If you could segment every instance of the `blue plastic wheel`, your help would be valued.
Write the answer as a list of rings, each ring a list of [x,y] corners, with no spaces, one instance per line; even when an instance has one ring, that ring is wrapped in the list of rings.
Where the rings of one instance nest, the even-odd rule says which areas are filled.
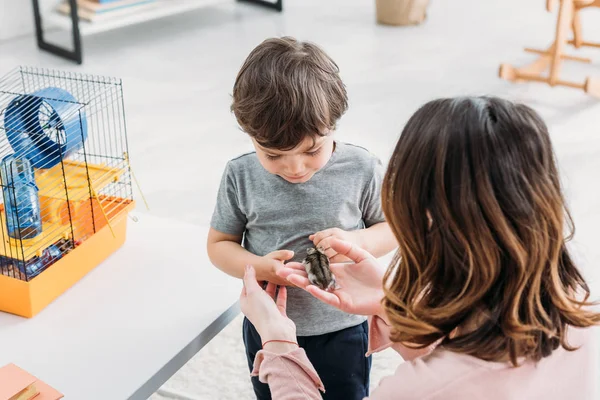
[[[37,91],[31,94],[18,96],[10,102],[4,114],[4,123],[8,140],[16,155],[20,157],[26,157],[35,168],[50,168],[58,164],[61,160],[80,150],[87,137],[87,120],[80,103],[68,92],[60,88],[48,87]]]

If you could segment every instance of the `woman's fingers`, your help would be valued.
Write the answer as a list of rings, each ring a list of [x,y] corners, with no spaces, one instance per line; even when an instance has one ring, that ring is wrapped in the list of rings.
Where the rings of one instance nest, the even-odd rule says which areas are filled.
[[[311,235],[309,236],[309,240],[313,241],[314,245],[316,246],[320,246],[322,241],[326,238],[332,236],[334,233],[334,228],[330,228],[316,233],[317,234]]]
[[[310,281],[306,277],[295,274],[289,274],[291,275],[287,276],[287,280],[296,286],[304,289],[305,288],[309,285],[310,285]]]
[[[278,296],[277,294],[276,304],[279,310],[284,317],[287,317],[286,311],[287,303],[287,287],[283,286],[279,288]]]
[[[245,295],[251,294],[257,290],[262,290],[258,283],[256,279],[256,275],[255,271],[253,267],[247,264],[245,271],[244,278],[243,277],[244,291]]]
[[[316,298],[320,300],[325,303],[338,308],[340,307],[340,299],[333,293],[322,290],[317,287],[313,285],[308,285],[305,290]]]
[[[305,267],[304,264],[297,262],[289,262],[283,265],[285,266],[283,267],[299,271],[305,271]]]
[[[330,242],[330,247],[339,255],[345,256],[357,264],[367,259],[374,258],[371,254],[361,248],[358,247],[349,242],[343,241],[336,238],[332,238]]]
[[[332,236],[331,236],[322,240],[318,245],[324,252],[327,257],[331,259],[335,256],[336,256],[337,252],[333,249],[331,248],[330,243],[331,240],[336,239]]]
[[[277,285],[273,283],[269,282],[268,281],[267,287],[266,285],[265,291],[274,301],[277,289]]]
[[[330,263],[335,264],[346,264],[353,263],[353,261],[346,256],[341,254],[337,254],[330,259]]]
[[[276,274],[280,277],[286,279],[288,276],[293,275],[298,275],[303,277],[307,277],[307,274],[303,266],[302,266],[301,270],[294,267],[288,267],[287,263],[284,267],[280,268],[276,271]]]

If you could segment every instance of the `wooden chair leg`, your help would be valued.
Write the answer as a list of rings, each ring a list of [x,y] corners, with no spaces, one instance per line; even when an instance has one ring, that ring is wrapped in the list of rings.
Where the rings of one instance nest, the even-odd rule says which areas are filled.
[[[502,64],[500,67],[499,74],[500,78],[514,82],[518,81],[520,75],[526,76],[539,75],[547,69],[551,61],[551,55],[555,50],[555,44],[553,44],[537,59],[533,62],[525,66],[518,68],[516,68],[508,64]]]
[[[590,63],[593,61],[589,58],[585,57],[573,56],[565,54],[564,53],[561,57],[563,60],[576,61],[584,63]],[[542,50],[533,49],[529,48],[525,48],[525,52],[537,54],[542,55],[550,55],[546,49],[546,51]]]
[[[596,43],[588,42],[583,40],[582,28],[580,15],[580,11],[583,9],[593,7],[600,8],[600,0],[597,0],[592,3],[585,5],[581,6],[576,6],[574,10],[573,19],[573,40],[569,40],[567,43],[577,48],[585,47],[589,47],[600,48],[600,43]]]
[[[588,77],[586,80],[584,87],[584,91],[588,94],[597,98],[600,98],[600,79],[596,78]]]
[[[574,7],[573,0],[561,0],[560,5],[556,28],[556,34],[554,43],[555,47],[554,51],[551,57],[550,71],[549,76],[549,85],[554,86],[559,79],[560,70],[561,68],[562,56],[564,48],[567,43],[567,36],[572,26]]]
[[[583,44],[582,30],[580,14],[580,9],[576,9],[573,13],[573,21],[572,25],[573,33],[573,40],[569,42],[573,44],[577,48],[581,48]]]

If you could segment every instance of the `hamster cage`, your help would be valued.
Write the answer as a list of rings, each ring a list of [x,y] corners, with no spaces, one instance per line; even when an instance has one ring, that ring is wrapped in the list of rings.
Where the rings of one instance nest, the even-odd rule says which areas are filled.
[[[122,84],[120,79],[20,66],[0,79],[0,229],[0,310],[26,317],[33,317],[121,246],[125,240],[128,214],[134,207],[126,132]]]

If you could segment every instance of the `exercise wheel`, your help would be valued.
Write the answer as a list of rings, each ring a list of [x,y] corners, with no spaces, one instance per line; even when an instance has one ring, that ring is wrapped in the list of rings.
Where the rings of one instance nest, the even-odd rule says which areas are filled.
[[[67,91],[59,88],[47,87],[30,94],[18,96],[10,102],[4,113],[4,123],[8,140],[16,155],[28,158],[34,167],[44,169],[53,167],[63,159],[80,150],[87,137],[87,120],[81,104]]]

